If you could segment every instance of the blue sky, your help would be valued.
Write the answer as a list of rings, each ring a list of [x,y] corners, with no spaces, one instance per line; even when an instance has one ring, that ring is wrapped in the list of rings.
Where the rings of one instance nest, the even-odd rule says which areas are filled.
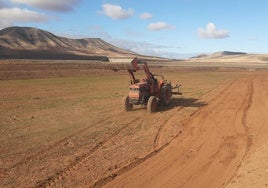
[[[268,53],[268,24],[266,20],[268,13],[267,9],[268,5],[268,0],[154,0],[148,0],[144,1],[138,0],[87,0],[0,0],[0,28],[4,28],[10,26],[24,26],[35,27],[49,31],[57,35],[73,38],[78,38],[99,37],[117,46],[145,55],[154,55],[175,58],[183,58],[202,53],[211,53],[219,51],[240,51],[250,53]]]

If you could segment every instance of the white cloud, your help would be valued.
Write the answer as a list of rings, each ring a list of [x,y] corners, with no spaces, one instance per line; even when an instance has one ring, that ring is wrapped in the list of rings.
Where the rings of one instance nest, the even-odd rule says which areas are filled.
[[[13,3],[18,4],[22,4],[27,5],[40,9],[55,11],[58,11],[63,12],[72,10],[74,6],[75,6],[82,1],[80,0],[9,0]]]
[[[16,23],[20,23],[37,22],[44,22],[48,20],[48,17],[44,15],[37,12],[26,9],[14,8],[3,8],[1,9],[0,10],[0,27],[4,27],[11,26]]]
[[[200,28],[199,27],[198,32],[201,38],[213,38],[220,39],[229,37],[229,31],[225,30],[221,30],[217,29],[215,24],[213,23],[209,23],[207,24],[205,29]]]
[[[140,14],[140,18],[146,20],[146,19],[150,19],[154,16],[152,14],[145,12],[147,13],[144,13]]]
[[[134,14],[134,10],[132,9],[128,9],[126,10],[121,7],[122,6],[117,5],[107,4],[103,4],[102,7],[103,11],[102,9],[101,13],[115,20],[126,19],[130,17]]]
[[[171,29],[172,27],[172,26],[164,22],[158,22],[154,23],[150,23],[147,28],[150,30],[154,31],[166,29]]]

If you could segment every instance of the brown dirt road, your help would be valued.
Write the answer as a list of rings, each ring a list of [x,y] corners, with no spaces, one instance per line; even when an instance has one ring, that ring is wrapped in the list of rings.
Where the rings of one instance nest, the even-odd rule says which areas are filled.
[[[249,174],[258,186],[263,187],[268,186],[267,177],[268,168],[267,163],[262,164],[258,161],[254,160],[253,156],[264,159],[268,157],[268,152],[264,145],[268,140],[268,118],[267,114],[268,104],[268,76],[263,73],[237,80],[230,85],[207,105],[198,111],[187,121],[183,125],[183,132],[159,153],[147,159],[136,167],[130,168],[116,178],[111,178],[109,183],[104,186],[109,187],[216,187],[235,186],[245,187],[247,178]],[[266,172],[266,174],[246,173],[257,169],[256,167],[262,167],[260,171]],[[255,187],[253,182],[249,185]],[[261,150],[267,153],[258,152]]]

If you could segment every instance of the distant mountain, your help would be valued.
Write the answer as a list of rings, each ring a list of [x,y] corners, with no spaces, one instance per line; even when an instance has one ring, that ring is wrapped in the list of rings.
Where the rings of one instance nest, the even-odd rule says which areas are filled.
[[[234,66],[247,65],[253,65],[257,67],[260,65],[262,66],[264,65],[268,65],[268,54],[250,54],[242,52],[238,52],[222,51],[223,52],[218,52],[210,54],[211,55],[203,54],[190,58],[187,60],[186,61],[190,63],[209,63],[209,65],[220,63],[223,65],[230,65]]]
[[[191,57],[190,58],[190,59],[195,58],[203,58],[209,56],[206,54],[201,54]]]
[[[244,52],[240,52],[224,51],[219,51],[221,52],[216,52],[209,55],[207,54],[201,54],[190,58],[218,58],[228,56],[233,56],[242,55],[246,55],[248,54]]]
[[[240,55],[244,55],[248,54],[243,52],[239,52],[225,51],[220,51],[222,52],[218,52],[211,54],[212,57],[216,57],[227,56]]]
[[[64,37],[57,36],[47,31],[35,28],[27,27],[10,27],[0,30],[0,58],[10,58],[43,59],[94,59],[107,60],[107,57],[129,56],[133,56],[138,55],[133,52],[123,49],[122,49],[110,44],[99,38],[72,39]]]

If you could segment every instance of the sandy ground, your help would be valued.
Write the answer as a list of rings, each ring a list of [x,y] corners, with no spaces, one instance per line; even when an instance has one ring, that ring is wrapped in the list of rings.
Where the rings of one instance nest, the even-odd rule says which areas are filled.
[[[266,71],[211,71],[160,69],[157,73],[164,73],[175,83],[182,83],[184,93],[183,97],[173,97],[171,105],[167,108],[160,108],[158,112],[153,114],[147,114],[145,107],[135,107],[133,111],[129,113],[121,111],[121,99],[126,93],[128,78],[126,74],[95,70],[86,71],[85,77],[40,79],[1,81],[0,94],[0,126],[0,187],[157,187],[267,187],[268,159],[268,76]],[[30,73],[26,71],[25,75]]]

